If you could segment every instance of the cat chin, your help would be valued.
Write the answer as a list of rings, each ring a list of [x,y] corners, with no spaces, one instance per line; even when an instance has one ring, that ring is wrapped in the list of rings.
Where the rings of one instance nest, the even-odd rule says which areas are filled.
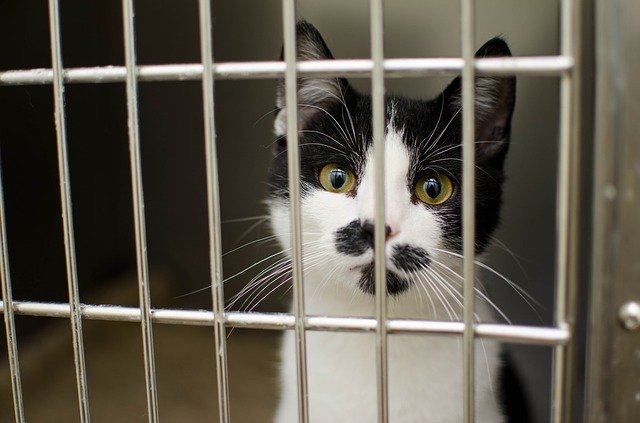
[[[399,276],[391,272],[387,272],[387,295],[396,297],[401,295],[409,290],[411,283]],[[366,282],[360,281],[358,285],[363,293],[369,296],[375,297],[375,278],[367,278]]]
[[[376,292],[375,265],[372,261],[369,263],[364,265],[354,266],[348,270],[358,275],[357,287],[365,294],[374,296]],[[408,290],[411,285],[410,280],[387,268],[387,280],[386,282],[388,295],[399,295]]]

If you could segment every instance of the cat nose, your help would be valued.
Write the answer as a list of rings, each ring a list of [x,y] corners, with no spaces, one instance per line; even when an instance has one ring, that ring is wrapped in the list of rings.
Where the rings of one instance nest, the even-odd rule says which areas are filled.
[[[370,221],[365,221],[362,226],[363,233],[367,241],[373,249],[374,244],[374,240],[375,228],[374,223]],[[397,232],[392,231],[392,229],[389,225],[385,225],[385,239],[387,240],[397,234]]]

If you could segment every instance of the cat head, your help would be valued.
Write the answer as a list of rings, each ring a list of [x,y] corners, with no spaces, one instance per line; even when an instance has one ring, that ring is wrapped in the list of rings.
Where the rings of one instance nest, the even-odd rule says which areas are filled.
[[[335,280],[349,288],[356,286],[367,295],[374,292],[373,264],[374,186],[371,97],[356,91],[345,78],[300,76],[297,87],[303,241],[305,268],[322,275],[337,274]],[[417,274],[428,272],[442,273],[444,266],[460,255],[462,247],[462,135],[461,80],[459,76],[453,80],[439,96],[427,101],[390,95],[386,97],[385,162],[387,288],[389,293],[398,295],[412,286]],[[485,250],[498,223],[502,198],[503,166],[509,143],[511,118],[515,100],[515,78],[477,77],[475,82],[476,156],[476,243],[477,254]],[[286,249],[290,244],[286,131],[286,111],[284,85],[282,81],[277,90],[274,155],[270,173],[270,192],[268,201],[273,229]],[[325,60],[334,58],[315,26],[303,21],[297,24],[297,60]],[[510,56],[510,50],[502,39],[494,38],[481,47],[475,57]]]

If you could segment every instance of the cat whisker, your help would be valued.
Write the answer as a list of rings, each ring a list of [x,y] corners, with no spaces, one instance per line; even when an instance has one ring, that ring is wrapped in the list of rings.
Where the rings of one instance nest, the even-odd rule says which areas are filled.
[[[269,218],[270,216],[266,214],[265,215],[261,215],[251,216],[241,218],[229,219],[225,219],[221,221],[222,224],[237,223],[241,223],[250,221],[261,220],[265,220]]]
[[[265,223],[268,218],[264,218],[266,219],[259,220],[253,224],[249,226],[249,228],[244,231],[234,242],[234,245],[238,243],[251,233],[254,230],[261,225]]]
[[[262,286],[267,286],[273,282],[285,276],[290,272],[292,265],[289,258],[285,257],[267,268],[254,277],[245,287],[233,297],[226,307],[228,309],[233,308],[240,299],[245,298],[239,309],[243,309],[245,304],[256,294],[255,290]]]
[[[343,121],[346,124],[344,121],[344,112],[346,109],[350,123],[352,131],[353,138],[351,139],[355,147],[356,137],[356,133],[354,123],[350,111],[345,102],[344,97],[344,93],[341,86],[339,84],[340,90],[340,96],[338,96],[330,90],[320,87],[314,87],[314,89],[324,92],[330,97],[334,98],[340,102],[343,106],[341,110]]]
[[[421,277],[418,276],[416,280],[420,285],[420,286],[425,293],[426,295],[432,310],[432,314],[434,315],[435,319],[437,319],[437,310],[435,306],[435,304],[432,297],[431,298],[431,294],[425,285]],[[418,292],[420,292],[419,289]]]
[[[278,111],[280,109],[277,107],[275,107],[273,108],[262,115],[256,120],[254,121],[253,126],[255,126],[263,119],[271,114],[272,114]]]
[[[316,109],[321,111],[327,115],[331,120],[338,131],[342,132],[341,133],[344,137],[346,141],[350,141],[350,139],[346,132],[335,118],[328,111],[323,108],[316,105],[308,104],[299,104],[299,106],[307,107]]]
[[[462,300],[463,298],[462,294],[453,287],[451,285],[442,275],[436,272],[431,269],[428,273],[430,273],[436,281],[438,281],[440,285],[444,289],[449,293],[451,299],[455,302],[458,307],[459,313],[455,313],[456,319],[461,320],[464,307]],[[477,322],[479,318],[477,313],[474,313],[474,318]]]
[[[489,365],[487,353],[485,346],[484,340],[483,339],[479,339],[481,346],[482,347],[485,360],[486,367],[489,383],[490,390],[492,394],[492,398],[493,396],[495,399],[495,394],[492,377]]]
[[[338,148],[325,144],[319,143],[315,143],[305,142],[299,145],[302,146],[318,146],[336,151],[339,155],[345,157],[348,161],[350,158],[346,152]],[[340,146],[343,146],[339,141],[325,133],[320,131],[312,130],[301,130],[300,133],[311,133],[321,135],[330,139]]]
[[[426,152],[426,154],[428,154],[430,150],[436,146],[443,136],[450,125],[456,117],[457,117],[461,110],[461,108],[459,108],[453,115],[440,133],[438,137],[429,147]]]
[[[441,281],[443,285],[447,286],[448,291],[459,306],[461,310],[465,308],[463,302],[464,297],[463,293],[452,285],[454,282],[449,280],[442,274],[431,268],[425,268],[425,271],[433,275],[437,279]],[[476,288],[475,290],[477,295],[484,299],[487,299],[482,292]],[[474,318],[476,322],[480,322],[480,318],[478,314],[474,312]],[[455,284],[459,287],[463,286],[460,284]],[[495,307],[500,314],[500,310]]]
[[[245,273],[251,269],[273,258],[286,253],[289,249],[285,249],[272,254],[265,258],[253,264],[229,277],[223,279],[223,284]],[[176,297],[174,298],[180,298],[210,289],[211,285],[208,285],[204,287]],[[306,243],[306,245],[311,245],[316,242],[321,240],[317,240]],[[243,246],[228,252],[230,253],[244,247]],[[258,242],[259,241],[253,241],[249,244]],[[269,238],[268,236],[264,238]],[[305,244],[303,242],[303,247]]]
[[[530,306],[529,301],[533,302],[537,307],[542,305],[532,296],[522,288],[512,281],[491,267],[482,262],[478,260],[474,260],[474,263],[480,267],[492,273],[509,284],[512,288],[518,292],[521,296]],[[434,248],[435,250],[461,258],[464,257],[460,254],[456,253],[450,251]]]
[[[512,324],[511,320],[507,317],[505,313],[492,301],[488,297],[482,290],[475,286],[475,294],[482,300],[488,303],[507,323]],[[453,269],[440,262],[436,260],[433,260],[433,264],[434,263],[442,267],[453,275],[457,278],[462,281],[457,283],[455,284],[461,288],[462,288],[462,282],[464,280],[463,276],[454,271]],[[462,299],[464,294],[460,293]]]
[[[343,270],[347,267],[339,263],[339,265],[333,267],[333,268],[322,280],[316,287],[312,295],[312,297],[318,296],[326,286],[327,286],[328,282],[335,273],[339,270]]]
[[[255,276],[252,279],[244,288],[230,299],[230,302],[227,307],[233,307],[238,300],[256,287],[263,284],[273,278],[278,279],[291,269],[291,259],[289,256],[285,256],[270,265]],[[327,246],[321,244],[324,240],[317,240],[303,243],[303,261],[306,263],[325,253],[321,251],[319,253],[317,250],[322,247]],[[289,250],[284,250],[279,253],[283,253]]]
[[[246,243],[231,250],[223,253],[223,257],[238,251],[239,250],[247,247],[252,245],[266,242],[277,239],[281,235],[290,235],[290,233],[283,233],[279,235],[271,235],[256,239]],[[322,235],[322,233],[312,232],[302,232],[303,235]],[[282,250],[282,252],[288,251],[288,249]]]
[[[529,281],[529,279],[525,269],[522,264],[522,260],[527,261],[527,259],[515,253],[503,242],[494,236],[490,236],[490,238],[494,243],[498,247],[507,252],[514,261],[521,271],[526,280]]]
[[[291,266],[291,262],[289,256],[284,256],[268,266],[255,276],[237,293],[229,299],[229,303],[227,304],[227,308],[233,307],[237,301],[266,280],[279,277],[283,273],[287,271]]]
[[[337,148],[326,144],[318,143],[304,142],[306,143],[300,143],[299,146],[300,148],[305,147],[315,146],[319,146],[337,151],[340,155],[347,157],[346,153],[344,151],[340,150]],[[299,131],[302,133],[309,131],[310,132],[315,132],[323,135],[327,135],[318,131],[304,130]],[[277,158],[281,155],[286,153],[285,149],[274,156],[274,159]]]
[[[442,305],[450,321],[451,320],[458,320],[457,315],[451,306],[449,302],[438,287],[438,284],[431,279],[427,274],[421,273],[415,273],[419,278],[424,277],[425,282],[430,286],[432,291],[436,296],[438,300]],[[436,317],[437,319],[437,312]]]
[[[430,160],[435,157],[440,156],[450,151],[458,149],[462,149],[462,145],[463,144],[459,143],[454,145],[444,146],[440,149],[433,152],[429,155]],[[475,145],[484,144],[501,144],[505,142],[501,140],[477,140],[473,142]]]
[[[293,275],[291,275],[269,291],[260,299],[256,301],[256,300],[260,295],[263,292],[267,289],[269,285],[272,285],[274,281],[269,282],[268,284],[255,295],[253,301],[252,299],[253,305],[250,302],[247,306],[246,311],[252,311],[263,301],[284,284],[289,282],[293,280]],[[329,261],[331,259],[327,256],[318,258],[312,263],[304,267],[307,270],[318,266]]]
[[[480,261],[474,259],[474,263],[478,266],[488,271],[507,283],[525,302],[534,312],[538,318],[542,321],[542,319],[540,315],[534,306],[534,304],[539,307],[541,307],[540,303],[525,290],[515,283],[491,267]],[[464,257],[460,254],[445,250],[434,248],[434,250],[447,254],[449,254],[455,257],[461,258]]]
[[[267,242],[274,240],[277,240],[278,235],[270,235],[263,237],[256,239],[255,239],[237,247],[223,253],[222,256],[225,257],[228,255],[238,251],[249,246],[256,244]]]
[[[440,123],[443,113],[445,101],[444,100],[444,94],[441,98],[441,106],[438,118],[436,123],[426,142],[427,143],[429,143],[433,137]],[[420,143],[421,145],[426,140],[422,139]],[[431,147],[426,151],[428,152]]]
[[[430,164],[438,163],[439,162],[456,161],[463,162],[463,160],[459,158],[444,158],[442,159],[438,159],[430,162]],[[476,164],[474,166],[477,170],[481,171],[494,182],[497,183],[499,182],[489,173],[484,169]]]

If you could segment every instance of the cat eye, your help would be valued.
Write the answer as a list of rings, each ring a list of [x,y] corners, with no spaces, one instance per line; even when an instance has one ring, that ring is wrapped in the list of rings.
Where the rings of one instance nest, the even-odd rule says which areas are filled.
[[[355,175],[347,168],[338,164],[327,164],[321,169],[319,177],[322,187],[327,191],[337,193],[344,193],[350,191],[353,187],[355,183]]]
[[[434,173],[421,177],[415,185],[415,194],[421,201],[427,204],[434,205],[442,204],[451,197],[453,190],[453,186],[451,180],[445,175],[437,173]]]

